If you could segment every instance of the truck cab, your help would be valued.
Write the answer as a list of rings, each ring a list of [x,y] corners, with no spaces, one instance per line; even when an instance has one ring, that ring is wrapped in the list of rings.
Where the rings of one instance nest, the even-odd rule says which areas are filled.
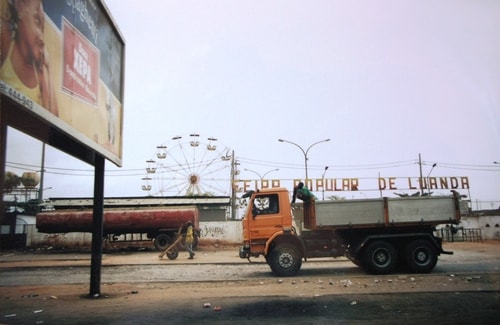
[[[252,256],[266,255],[269,249],[268,242],[274,238],[281,235],[294,233],[293,220],[292,212],[287,190],[283,188],[274,188],[247,192],[242,198],[249,198],[247,209],[242,220],[243,226],[243,235],[244,241],[243,246],[240,251],[240,257],[245,258]]]
[[[288,190],[284,188],[273,188],[247,192],[242,198],[249,198],[247,209],[244,218],[242,219],[243,227],[243,245],[240,249],[240,258],[245,258],[256,257],[263,255],[274,273],[285,276],[290,276],[296,274],[301,267],[305,249],[301,239],[298,235],[294,223]]]

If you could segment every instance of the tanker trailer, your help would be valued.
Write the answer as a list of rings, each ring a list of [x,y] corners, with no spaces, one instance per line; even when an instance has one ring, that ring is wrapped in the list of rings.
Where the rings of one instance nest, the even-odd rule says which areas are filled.
[[[180,228],[184,226],[187,221],[191,221],[195,229],[195,246],[199,237],[199,212],[196,206],[166,206],[162,207],[118,208],[104,208],[103,233],[106,239],[113,241],[118,239],[119,236],[124,235],[141,234],[145,234],[149,240],[153,240],[155,248],[161,251],[165,250],[174,239]],[[93,210],[89,209],[80,210],[74,209],[72,210],[56,210],[41,212],[36,215],[36,226],[39,232],[46,233],[92,232]]]

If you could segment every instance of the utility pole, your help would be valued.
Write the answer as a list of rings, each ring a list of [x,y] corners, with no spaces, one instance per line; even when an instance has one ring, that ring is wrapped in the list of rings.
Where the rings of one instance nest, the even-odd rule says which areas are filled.
[[[421,195],[424,195],[423,188],[423,186],[422,181],[423,183],[422,166],[421,155],[419,152],[419,164],[420,176],[419,180],[420,188]]]
[[[236,165],[234,153],[234,149],[232,152],[231,163],[231,220],[235,220],[236,218],[236,194],[235,183]]]
[[[42,151],[41,164],[40,179],[38,195],[38,202],[41,203],[43,202],[43,193],[44,183],[45,155],[45,142],[42,142]]]

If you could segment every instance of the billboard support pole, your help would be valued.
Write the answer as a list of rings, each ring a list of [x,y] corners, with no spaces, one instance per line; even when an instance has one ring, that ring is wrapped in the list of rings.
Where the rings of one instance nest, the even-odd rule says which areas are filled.
[[[95,161],[94,184],[93,216],[91,264],[90,293],[90,298],[99,298],[101,294],[100,290],[102,258],[103,234],[104,195],[104,180],[105,160],[101,155],[95,154]]]
[[[3,224],[4,219],[5,215],[4,193],[5,175],[6,151],[7,143],[7,124],[1,118],[2,112],[0,112],[0,224]]]

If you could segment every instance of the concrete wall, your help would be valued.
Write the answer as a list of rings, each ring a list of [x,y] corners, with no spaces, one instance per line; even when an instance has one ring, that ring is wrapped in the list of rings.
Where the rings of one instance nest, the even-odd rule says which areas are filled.
[[[462,226],[465,228],[477,228],[481,229],[482,237],[483,240],[500,240],[500,215],[495,216],[472,216],[462,217],[460,226]]]
[[[220,221],[218,222],[200,222],[200,239],[204,241],[218,241],[230,243],[240,243],[243,241],[242,228],[242,221]]]
[[[65,233],[53,234],[39,233],[34,224],[23,225],[22,230],[18,227],[16,229],[18,232],[27,234],[26,247],[76,247],[91,246],[92,237],[91,233]],[[200,222],[201,240],[201,244],[215,243],[238,244],[242,243],[242,225],[241,221],[215,221],[213,222]],[[146,234],[136,234],[121,236],[117,239],[122,240],[148,240]]]

